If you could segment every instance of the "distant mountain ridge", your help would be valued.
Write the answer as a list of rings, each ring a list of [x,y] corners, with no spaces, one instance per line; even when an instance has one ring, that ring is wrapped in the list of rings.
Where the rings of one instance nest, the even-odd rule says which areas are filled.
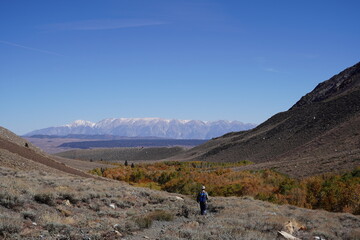
[[[64,136],[73,134],[94,135],[109,135],[129,137],[155,137],[181,139],[210,139],[231,132],[248,130],[255,127],[257,124],[243,123],[239,121],[227,121],[223,120],[215,121],[185,120],[154,118],[109,118],[95,123],[83,120],[78,120],[70,124],[56,127],[51,127],[33,131],[24,136],[41,135],[51,135]]]

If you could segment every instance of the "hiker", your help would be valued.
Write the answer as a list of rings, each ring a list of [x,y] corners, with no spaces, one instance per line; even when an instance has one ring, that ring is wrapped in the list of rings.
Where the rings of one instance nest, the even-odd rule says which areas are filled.
[[[201,215],[205,215],[206,213],[207,205],[208,195],[206,191],[205,190],[205,186],[202,186],[202,190],[201,191],[198,195],[197,197],[197,201],[200,205]]]

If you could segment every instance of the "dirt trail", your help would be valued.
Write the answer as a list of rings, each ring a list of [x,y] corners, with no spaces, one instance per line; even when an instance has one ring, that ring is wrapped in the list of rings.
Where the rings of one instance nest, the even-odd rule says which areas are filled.
[[[69,167],[62,163],[60,163],[49,157],[47,157],[35,152],[32,150],[28,148],[20,146],[16,144],[0,139],[0,148],[5,149],[11,152],[19,155],[23,157],[50,167],[61,171],[67,173],[82,177],[89,178],[95,178],[95,177],[89,174],[87,174],[79,170]]]

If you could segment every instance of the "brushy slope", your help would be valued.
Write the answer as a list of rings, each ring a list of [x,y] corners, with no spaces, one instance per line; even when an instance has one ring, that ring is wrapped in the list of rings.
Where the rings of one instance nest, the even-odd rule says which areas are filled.
[[[303,226],[306,230],[295,231],[294,235],[306,239],[318,236],[328,239],[356,239],[360,237],[360,218],[351,214],[333,213],[303,209],[286,205],[277,205],[252,199],[251,197],[237,198],[210,197],[208,217],[199,215],[198,205],[193,198],[147,189],[131,187],[124,183],[111,181],[106,182],[92,179],[64,176],[36,171],[19,171],[0,168],[0,236],[10,239],[143,239],[147,237],[151,239],[277,239],[277,231],[282,229],[286,222],[291,221]]]
[[[355,165],[360,165],[360,155],[358,149],[358,144],[360,140],[360,62],[319,85],[310,93],[305,96],[289,110],[275,115],[251,131],[230,133],[194,148],[185,154],[176,158],[187,160],[217,161],[232,162],[247,160],[260,164],[259,168],[270,162],[275,163],[269,167],[277,167],[279,171],[298,177],[312,175],[325,172],[353,169]],[[280,166],[291,164],[293,169],[285,169]],[[294,169],[294,165],[301,166],[301,171]]]
[[[314,209],[323,209],[336,212],[347,212],[360,215],[360,167],[350,172],[341,175],[333,174],[325,174],[311,177],[300,180],[288,177],[272,170],[252,171],[233,171],[233,169],[240,166],[250,164],[246,162],[230,163],[179,162],[163,162],[152,164],[138,164],[132,167],[119,164],[117,168],[103,169],[98,168],[91,172],[109,178],[128,182],[133,185],[183,194],[191,194],[195,192],[205,184],[210,195],[217,196],[251,196],[256,199],[265,200],[279,204],[291,204],[296,206]]]

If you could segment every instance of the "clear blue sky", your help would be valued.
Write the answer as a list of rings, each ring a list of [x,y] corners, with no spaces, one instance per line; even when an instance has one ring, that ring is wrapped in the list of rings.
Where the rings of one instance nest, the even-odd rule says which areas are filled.
[[[0,125],[18,134],[23,134],[36,129],[66,124],[78,119],[96,122],[105,118],[134,117],[152,117],[206,120],[236,120],[259,124],[278,112],[287,110],[302,96],[313,89],[317,84],[360,61],[360,0],[318,0],[261,0],[248,1],[234,0],[67,0],[58,1],[39,0],[0,0]]]

